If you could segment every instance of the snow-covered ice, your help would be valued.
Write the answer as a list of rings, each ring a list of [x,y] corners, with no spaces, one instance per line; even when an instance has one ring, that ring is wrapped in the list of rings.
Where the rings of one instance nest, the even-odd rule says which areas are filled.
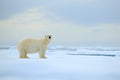
[[[40,59],[38,55],[39,54],[31,54],[27,55],[31,58],[27,59],[22,59],[18,58],[18,52],[16,48],[14,47],[9,48],[11,49],[0,49],[0,80],[120,80],[120,48],[110,48],[86,47],[68,47],[59,46],[55,47],[49,47],[48,51],[47,52],[47,59]],[[112,55],[114,56],[111,56]]]

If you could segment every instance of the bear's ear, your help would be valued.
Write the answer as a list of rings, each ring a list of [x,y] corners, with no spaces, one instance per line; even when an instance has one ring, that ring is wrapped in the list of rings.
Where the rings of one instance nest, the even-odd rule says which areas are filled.
[[[44,37],[47,37],[47,35],[44,35]]]
[[[47,36],[49,35],[44,35],[45,38],[49,37]]]

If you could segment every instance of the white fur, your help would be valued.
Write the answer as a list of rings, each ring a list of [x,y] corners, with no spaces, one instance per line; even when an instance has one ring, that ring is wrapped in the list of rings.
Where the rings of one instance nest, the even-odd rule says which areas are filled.
[[[40,59],[41,58],[46,58],[45,54],[47,49],[47,47],[49,43],[51,38],[49,40],[49,36],[45,36],[44,38],[38,39],[25,39],[19,42],[18,44],[18,48],[20,56],[18,57],[23,58],[28,58],[27,55],[28,53],[32,53],[39,52]]]

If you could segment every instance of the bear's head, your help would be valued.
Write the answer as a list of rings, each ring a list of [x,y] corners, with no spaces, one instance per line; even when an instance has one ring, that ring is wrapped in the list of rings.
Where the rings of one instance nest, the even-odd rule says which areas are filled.
[[[50,35],[45,35],[45,38],[49,40],[53,37]]]
[[[43,41],[47,44],[51,41],[51,37],[53,36],[50,35],[45,35],[44,37],[45,41]]]

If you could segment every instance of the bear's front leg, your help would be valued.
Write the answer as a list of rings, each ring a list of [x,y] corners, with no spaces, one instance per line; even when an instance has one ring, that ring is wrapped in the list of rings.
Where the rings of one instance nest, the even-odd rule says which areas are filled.
[[[39,57],[44,59],[48,58],[45,56],[45,50],[40,50],[39,53]]]

